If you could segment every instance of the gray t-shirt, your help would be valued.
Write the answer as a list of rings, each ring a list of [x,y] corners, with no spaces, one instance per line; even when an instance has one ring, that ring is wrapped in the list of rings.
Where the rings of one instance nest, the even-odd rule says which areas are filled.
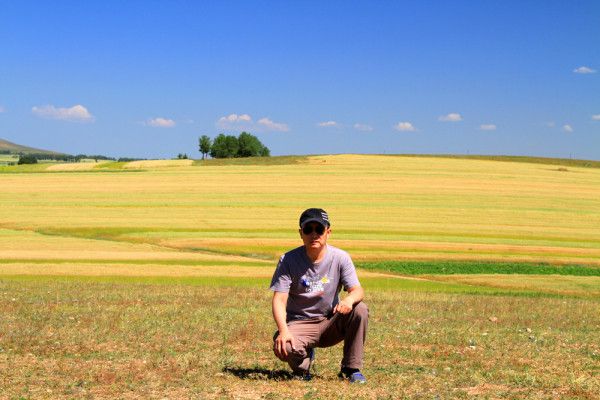
[[[360,285],[356,273],[354,265],[348,253],[327,244],[327,252],[323,260],[313,264],[306,254],[304,246],[299,247],[286,253],[281,257],[272,279],[270,288],[272,291],[289,293],[286,310],[288,322],[294,320],[329,316],[339,301],[339,292],[342,287],[346,290]]]

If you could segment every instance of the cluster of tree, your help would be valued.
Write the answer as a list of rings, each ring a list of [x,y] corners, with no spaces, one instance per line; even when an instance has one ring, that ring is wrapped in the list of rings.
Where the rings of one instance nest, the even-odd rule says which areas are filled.
[[[256,136],[246,132],[242,132],[238,137],[231,135],[219,134],[213,141],[206,135],[201,136],[199,140],[199,149],[203,159],[209,154],[214,158],[227,158],[250,157],[266,157],[270,156],[270,150],[264,145],[260,141]]]
[[[187,153],[180,153],[177,155],[177,159],[188,159],[188,157]]]
[[[18,165],[27,164],[36,164],[38,161],[38,159],[32,155],[28,154],[26,154],[20,156],[17,163]]]
[[[84,159],[92,159],[96,161],[100,160],[111,161],[128,162],[142,160],[141,158],[135,158],[123,157],[119,158],[109,157],[102,155],[92,155],[80,154],[76,155],[43,153],[26,153],[18,152],[19,158],[18,164],[31,164],[40,160],[49,160],[67,162],[79,162]],[[1,154],[8,154],[6,153],[0,153]],[[35,162],[31,161],[35,159]],[[22,162],[21,160],[26,160]]]
[[[128,162],[137,161],[148,160],[145,158],[134,158],[126,157],[123,157],[119,158],[115,161],[122,162]]]
[[[64,154],[42,153],[26,153],[21,152],[15,153],[21,157],[26,156],[35,158],[37,160],[48,160],[68,162],[78,162],[84,159],[105,160],[116,161],[116,159],[114,158],[101,155],[88,155],[82,154],[74,155]]]

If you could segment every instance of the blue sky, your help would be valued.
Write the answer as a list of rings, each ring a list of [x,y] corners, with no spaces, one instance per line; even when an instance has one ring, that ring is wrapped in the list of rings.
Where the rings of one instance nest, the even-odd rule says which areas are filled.
[[[168,159],[183,151],[196,158],[199,135],[236,134],[244,130],[255,134],[276,154],[375,153],[435,153],[527,155],[600,159],[600,2],[594,1],[218,1],[56,1],[0,1],[0,138],[22,144],[65,152]]]

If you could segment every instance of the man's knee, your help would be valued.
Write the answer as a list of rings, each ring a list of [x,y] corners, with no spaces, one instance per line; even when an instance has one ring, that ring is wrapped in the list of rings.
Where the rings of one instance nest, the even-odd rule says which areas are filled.
[[[279,358],[282,361],[287,362],[293,371],[297,373],[304,373],[308,371],[310,363],[305,349],[297,346],[294,350],[288,342],[285,347],[288,356],[282,354]]]
[[[354,315],[359,318],[362,319],[368,319],[368,313],[369,315],[368,307],[365,303],[361,301],[360,303],[356,304],[353,310]]]
[[[292,347],[290,342],[285,342],[285,353],[278,354],[274,347],[273,349],[274,353],[281,361],[292,362],[305,358],[307,353],[305,349],[296,342],[295,348]],[[278,335],[278,331],[274,334],[273,340],[275,341]]]

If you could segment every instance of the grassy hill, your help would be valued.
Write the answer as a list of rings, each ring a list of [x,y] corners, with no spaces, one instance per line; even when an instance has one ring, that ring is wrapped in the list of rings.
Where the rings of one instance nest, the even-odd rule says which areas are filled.
[[[0,152],[6,152],[7,150],[11,153],[15,154],[18,153],[23,153],[28,154],[32,153],[43,154],[49,154],[58,155],[63,153],[35,148],[21,145],[10,142],[0,138]]]
[[[3,377],[2,398],[123,398],[154,398],[369,399],[410,398],[597,399],[600,347],[592,338],[600,335],[600,168],[472,159],[367,155],[332,155],[245,160],[147,160],[124,162],[20,165],[0,168],[0,369]],[[311,382],[293,381],[287,365],[275,358],[270,349],[274,330],[268,286],[280,254],[299,245],[298,213],[314,205],[330,211],[333,232],[329,242],[351,253],[371,311],[364,371],[370,383],[355,388],[336,381],[342,345],[318,349],[315,377]]]

